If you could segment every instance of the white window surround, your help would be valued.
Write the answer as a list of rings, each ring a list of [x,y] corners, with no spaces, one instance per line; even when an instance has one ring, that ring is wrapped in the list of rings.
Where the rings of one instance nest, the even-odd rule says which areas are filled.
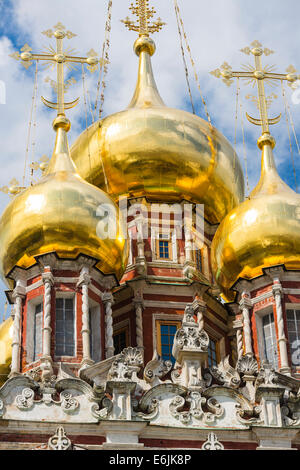
[[[273,314],[274,322],[275,324],[275,317],[274,315],[273,304],[271,304],[260,310],[255,312],[255,320],[257,332],[257,339],[259,356],[261,360],[265,360],[267,359],[265,355],[264,337],[263,328],[263,319],[266,315]],[[276,346],[277,344],[277,336],[276,338]],[[277,354],[277,360],[279,359]],[[276,329],[275,327],[275,331],[276,333]]]
[[[35,312],[35,308],[37,304],[43,303],[43,294],[28,301],[27,306],[27,310],[26,333],[26,362],[29,364],[33,362],[34,356],[34,332]],[[34,361],[38,363],[38,360]]]
[[[151,242],[152,260],[161,263],[168,263],[172,262],[174,263],[178,263],[177,241],[176,232],[176,228],[170,228],[170,230],[165,229],[157,227],[152,227],[151,232]],[[159,258],[157,251],[157,245],[156,241],[160,239],[160,235],[164,235],[169,236],[169,240],[171,241],[172,247],[171,251],[172,259],[163,259]]]
[[[58,358],[73,358],[77,356],[77,327],[76,329],[77,323],[77,297],[76,293],[72,292],[64,291],[57,291],[55,295],[55,301],[60,298],[71,299],[73,298],[74,302],[73,301],[74,315],[74,355],[72,356],[57,356],[54,352],[55,356],[55,360]],[[52,333],[55,338],[55,329]]]

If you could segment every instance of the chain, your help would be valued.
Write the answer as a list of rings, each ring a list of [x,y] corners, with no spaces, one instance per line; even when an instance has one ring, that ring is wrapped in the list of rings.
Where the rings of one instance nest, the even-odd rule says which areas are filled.
[[[247,153],[245,138],[244,124],[243,113],[243,109],[242,100],[240,100],[240,112],[241,126],[242,132],[243,148],[244,162],[245,166],[246,184],[247,190],[249,195],[250,190],[248,174],[248,170]],[[240,93],[240,91],[239,78],[237,78],[238,84],[238,88]]]
[[[94,107],[94,111],[96,112],[100,95],[99,116],[100,120],[103,112],[104,102],[105,96],[104,96],[106,85],[106,76],[108,71],[109,55],[110,41],[111,23],[112,1],[113,0],[109,0],[108,3],[106,24],[105,25],[105,36],[102,48],[102,54],[100,63],[99,76],[97,86],[96,98]],[[102,88],[100,94],[100,87]]]
[[[177,23],[181,49],[183,62],[184,64],[185,73],[187,85],[190,99],[193,112],[193,114],[196,114],[195,111],[190,85],[189,76],[187,65],[185,57],[184,47],[183,46],[182,33],[180,27],[180,22],[178,14],[178,10],[176,7],[176,0],[175,2],[175,10]]]
[[[285,115],[289,140],[290,149],[292,164],[294,176],[296,190],[298,193],[298,187],[296,173],[294,157],[292,141],[291,137],[290,126],[288,111],[288,105],[285,91],[282,79],[281,82],[282,94],[285,106]],[[295,132],[296,131],[294,131],[294,135],[296,139],[296,143],[298,144],[297,138]],[[299,145],[298,147],[298,152],[299,150]],[[294,130],[294,127],[292,125],[293,129]]]
[[[237,84],[236,99],[236,103],[235,122],[235,126],[234,145],[235,156],[234,161],[234,170],[236,166],[237,142],[237,134],[238,118],[239,100],[240,88],[239,84],[239,80],[237,78]]]
[[[22,185],[24,188],[25,184],[25,180],[27,164],[28,159],[31,136],[32,125],[33,115],[36,111],[36,107],[37,85],[38,63],[38,59],[36,62],[35,75],[33,91],[31,103],[30,116],[28,128],[27,140],[26,147],[25,158],[24,167],[24,171],[22,181]],[[32,148],[34,152],[35,144],[35,143],[32,143]],[[34,133],[35,131],[36,124],[34,121]]]
[[[194,76],[197,87],[200,94],[201,98],[205,111],[207,119],[210,125],[212,125],[212,123],[210,115],[208,111],[207,105],[203,95],[198,76],[193,58],[185,30],[182,18],[180,12],[177,0],[174,0],[175,12],[176,10],[176,16],[178,15],[181,26],[184,39],[185,40],[186,48],[189,54],[191,64],[194,72]]]
[[[84,105],[85,111],[86,129],[87,135],[88,133],[88,122],[87,103],[86,96],[85,81],[85,77],[84,64],[80,64],[82,65],[82,77],[83,91]],[[88,154],[90,170],[91,170],[91,158],[90,151],[89,138],[87,139],[88,143]]]

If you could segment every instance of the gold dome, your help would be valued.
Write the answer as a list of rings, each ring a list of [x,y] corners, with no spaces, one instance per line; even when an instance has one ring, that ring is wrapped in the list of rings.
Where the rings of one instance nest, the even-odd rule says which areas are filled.
[[[0,387],[5,382],[10,372],[10,367],[12,355],[12,338],[13,322],[12,318],[11,316],[0,325],[0,356],[1,360],[0,371]]]
[[[276,141],[269,135],[265,134],[259,141],[259,145],[262,150],[262,168],[260,181],[247,200],[230,212],[219,226],[212,243],[212,262],[214,274],[217,282],[228,296],[229,290],[239,278],[252,279],[263,274],[263,268],[279,265],[285,265],[286,269],[300,269],[300,195],[296,193],[282,181],[277,172],[274,160],[273,151]]]
[[[69,121],[63,117],[59,117],[53,122],[57,132],[54,152],[45,176],[36,184],[30,187],[15,197],[5,210],[0,220],[0,272],[3,277],[7,276],[15,265],[26,268],[36,263],[35,256],[55,251],[61,257],[73,258],[81,253],[98,259],[97,267],[105,274],[113,273],[120,279],[126,266],[127,253],[125,240],[121,230],[118,210],[109,196],[99,189],[84,181],[78,174],[75,166],[70,157],[66,131],[69,129]],[[102,204],[115,208],[117,233],[115,238],[104,239],[105,225],[101,223],[99,208]],[[112,213],[108,220],[108,227],[114,222]]]
[[[135,42],[135,50],[139,58],[139,69],[137,85],[132,101],[127,109],[107,117],[91,126],[79,136],[71,148],[71,155],[82,177],[91,183],[108,192],[117,203],[119,196],[136,197],[144,196],[150,200],[173,202],[185,200],[204,204],[206,217],[212,224],[219,223],[229,211],[242,201],[244,196],[244,179],[238,157],[225,137],[200,117],[184,111],[167,108],[159,94],[153,75],[150,56],[154,53],[155,47],[152,39],[141,37]]]

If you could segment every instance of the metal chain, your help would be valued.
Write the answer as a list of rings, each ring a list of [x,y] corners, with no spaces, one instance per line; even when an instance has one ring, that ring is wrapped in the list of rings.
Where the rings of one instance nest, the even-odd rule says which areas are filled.
[[[240,100],[240,111],[241,127],[242,131],[243,147],[244,162],[245,166],[246,184],[247,190],[249,195],[250,190],[248,174],[248,170],[247,153],[245,138],[244,124],[243,113],[243,109],[242,100]],[[239,91],[240,90],[239,79],[240,78],[237,78]]]
[[[234,170],[236,167],[236,163],[237,145],[237,136],[238,118],[239,100],[240,88],[239,84],[239,80],[237,78],[237,84],[236,99],[236,103],[235,122],[235,126],[234,145],[235,156],[234,161]]]
[[[185,40],[186,48],[189,54],[191,64],[194,72],[194,76],[197,87],[200,94],[201,98],[205,111],[207,119],[210,125],[212,125],[212,123],[210,115],[208,111],[207,105],[203,95],[198,76],[193,58],[185,30],[182,18],[180,12],[177,0],[174,0],[175,11],[177,12],[176,15],[178,15],[181,26],[184,39]]]
[[[288,113],[288,105],[285,91],[282,79],[281,82],[282,94],[285,106],[285,115],[287,128],[289,140],[290,149],[292,165],[293,169],[295,184],[296,190],[298,193],[298,187],[296,173],[294,157],[292,141],[291,137],[290,126],[289,118]],[[296,139],[296,143],[298,143],[297,138]],[[298,147],[298,152],[299,150],[299,145]],[[295,136],[295,131],[294,134]]]
[[[85,77],[84,64],[80,64],[82,65],[82,77],[83,91],[84,105],[85,111],[86,129],[87,134],[88,132],[88,122],[87,103],[86,97],[85,82]],[[90,170],[91,170],[91,158],[90,151],[89,138],[87,139],[88,143],[88,154]]]
[[[184,65],[186,80],[190,99],[193,112],[193,114],[196,114],[192,96],[189,78],[189,75],[186,61],[185,56],[184,48],[183,46],[182,33],[180,27],[180,22],[178,13],[178,9],[176,5],[176,0],[175,1],[175,10],[177,23],[181,49],[182,57]]]
[[[102,114],[104,105],[104,101],[105,97],[104,95],[106,86],[106,81],[105,81],[108,70],[109,56],[110,40],[111,24],[112,0],[109,0],[108,3],[106,24],[105,25],[105,36],[102,48],[102,54],[100,63],[99,76],[97,86],[96,98],[94,108],[95,114],[98,106],[99,94],[100,94],[99,119],[101,119]],[[102,87],[101,94],[100,93],[100,87]]]
[[[35,75],[33,91],[31,103],[30,116],[28,128],[27,140],[26,147],[25,158],[24,167],[24,171],[22,181],[22,185],[24,188],[25,184],[25,181],[27,164],[29,152],[31,137],[32,124],[33,116],[35,105],[37,93],[37,83],[38,65],[38,61],[39,63],[38,59],[36,62]],[[34,148],[35,143],[32,147]]]

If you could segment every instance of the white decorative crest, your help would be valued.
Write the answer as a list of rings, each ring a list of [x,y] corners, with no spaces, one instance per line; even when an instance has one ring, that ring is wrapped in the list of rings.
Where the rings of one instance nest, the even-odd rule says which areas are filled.
[[[224,446],[218,440],[217,436],[213,433],[209,433],[208,436],[207,441],[203,444],[201,449],[204,450],[210,451],[213,450],[224,450]]]

